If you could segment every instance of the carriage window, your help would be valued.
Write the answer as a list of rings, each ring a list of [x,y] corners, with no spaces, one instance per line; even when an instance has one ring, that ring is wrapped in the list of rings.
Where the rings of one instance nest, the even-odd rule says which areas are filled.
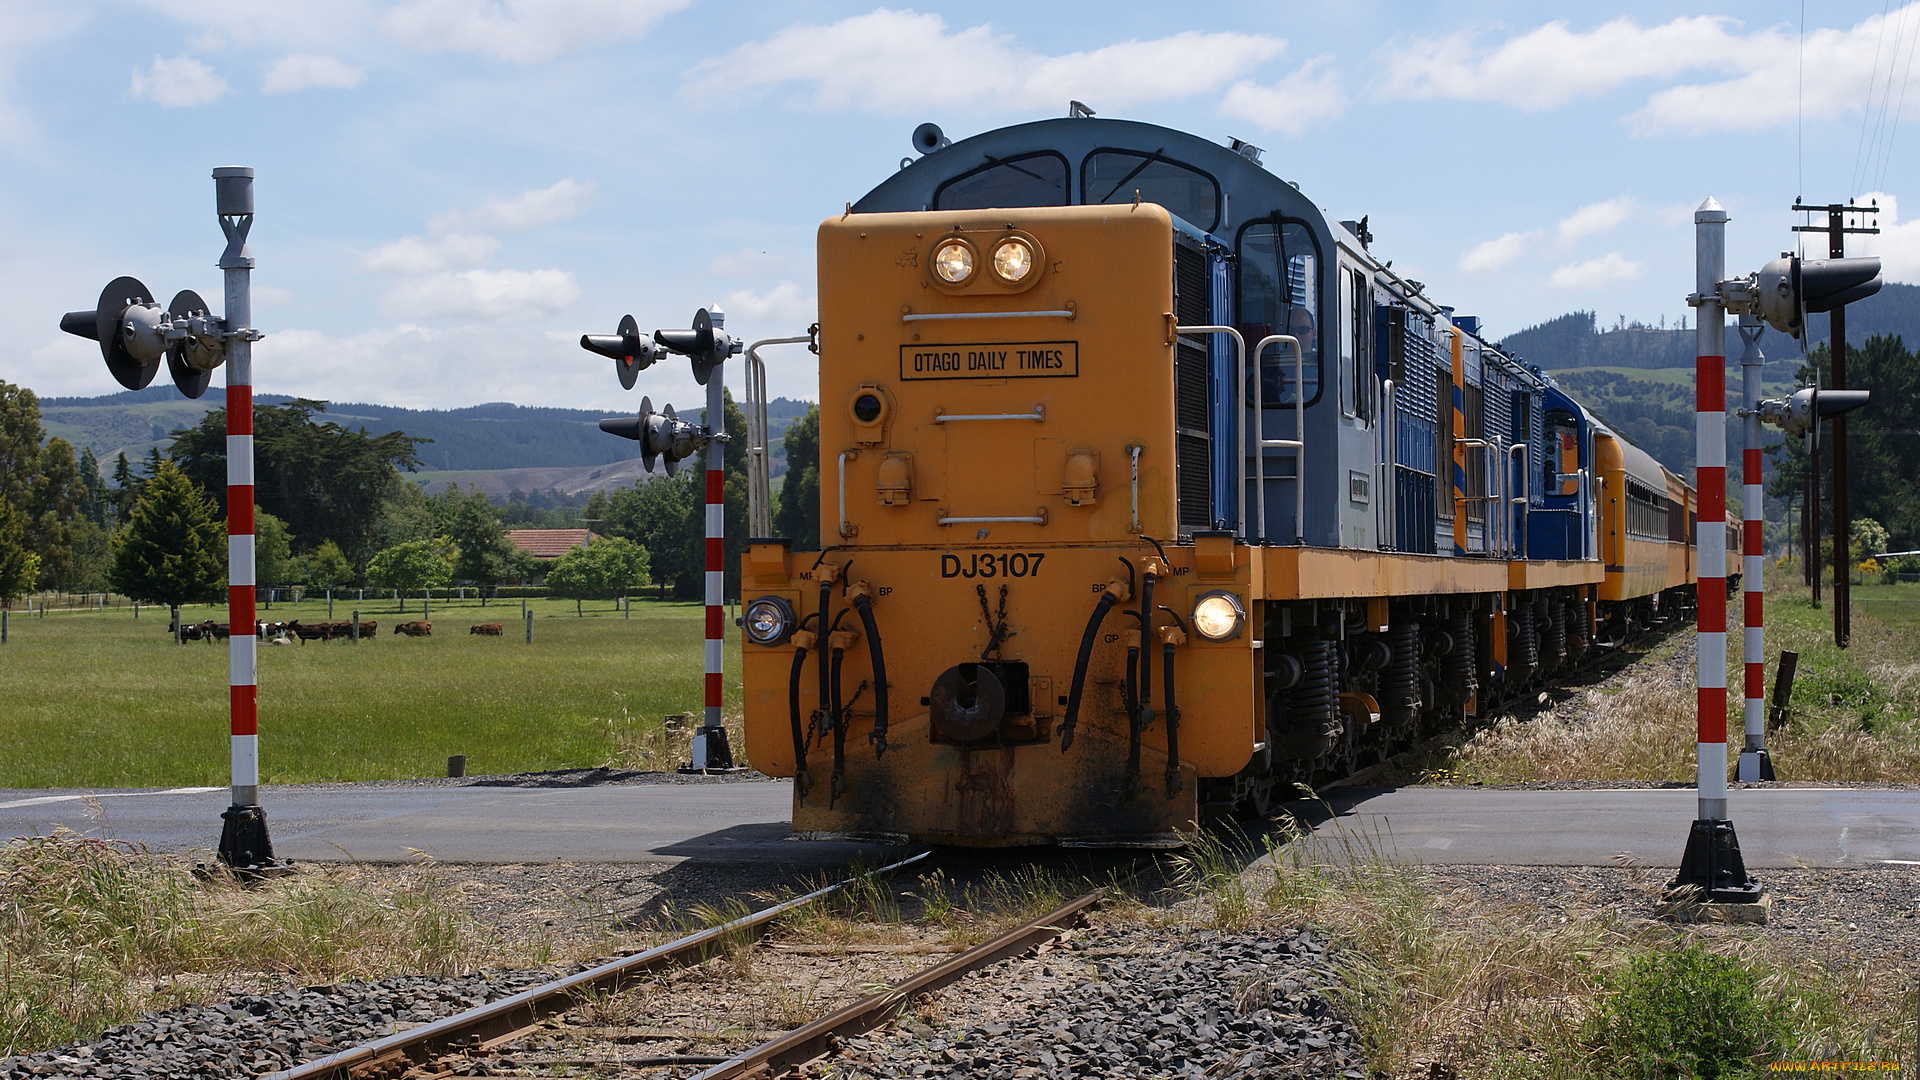
[[[1318,400],[1320,380],[1320,320],[1318,250],[1311,232],[1303,222],[1265,220],[1250,223],[1241,229],[1238,251],[1238,293],[1235,308],[1237,325],[1250,349],[1272,333],[1296,336],[1302,346],[1302,381],[1307,405]],[[1259,368],[1261,402],[1264,408],[1292,408],[1294,359],[1288,346],[1277,344],[1262,352]]]
[[[1086,158],[1082,167],[1082,202],[1086,204],[1106,204],[1132,202],[1137,190],[1142,201],[1157,203],[1179,218],[1204,231],[1212,231],[1219,223],[1220,188],[1215,179],[1201,172],[1154,155],[1120,151],[1096,151]]]
[[[943,183],[936,191],[933,202],[934,209],[956,210],[1004,207],[1063,206],[1068,204],[1067,163],[1060,155],[1048,151],[996,161]]]

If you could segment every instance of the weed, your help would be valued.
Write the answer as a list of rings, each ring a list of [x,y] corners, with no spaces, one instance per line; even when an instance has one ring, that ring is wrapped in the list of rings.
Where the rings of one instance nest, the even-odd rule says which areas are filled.
[[[1587,1027],[1586,1038],[1615,1075],[1656,1078],[1682,1076],[1711,1080],[1748,1074],[1767,1057],[1785,1049],[1792,1040],[1782,1005],[1764,996],[1754,973],[1731,959],[1708,952],[1696,942],[1677,949],[1662,949],[1635,957],[1626,971],[1607,978],[1598,1009]]]

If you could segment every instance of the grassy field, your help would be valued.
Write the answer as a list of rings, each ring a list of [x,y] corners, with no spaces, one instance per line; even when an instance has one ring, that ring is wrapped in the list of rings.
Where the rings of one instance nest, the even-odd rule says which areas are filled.
[[[1920,596],[1920,586],[1855,587],[1852,645],[1843,651],[1833,644],[1831,606],[1814,607],[1805,587],[1769,570],[1766,612],[1766,690],[1771,695],[1782,649],[1800,654],[1787,724],[1768,734],[1767,744],[1782,781],[1913,781],[1920,778],[1920,639],[1913,634],[1920,604],[1859,603],[1860,597]],[[1529,717],[1507,717],[1474,733],[1453,737],[1407,776],[1432,782],[1493,784],[1574,780],[1692,781],[1695,774],[1696,699],[1692,633],[1683,628],[1643,651],[1627,674],[1576,690],[1556,710]],[[1738,626],[1728,636],[1728,729],[1732,752],[1737,754],[1743,731],[1743,658]],[[1737,621],[1740,610],[1737,599],[1729,608]]]
[[[420,617],[420,599],[413,598],[403,614],[392,600],[335,603],[334,618],[345,621],[353,608],[381,625],[374,640],[259,646],[261,775],[266,784],[444,776],[447,756],[465,753],[469,774],[488,774],[610,764],[670,768],[677,749],[661,727],[664,714],[700,712],[702,608],[694,604],[635,601],[628,619],[610,601],[588,602],[580,618],[572,601],[533,601],[533,644],[526,644],[519,601],[433,603],[434,637],[395,637],[394,623]],[[43,618],[11,612],[8,643],[0,647],[0,788],[222,785],[228,783],[228,650],[225,643],[173,645],[164,609],[54,612]],[[324,621],[326,602],[278,603],[262,619]],[[225,608],[186,608],[184,620],[226,620]],[[504,621],[505,637],[470,636],[470,624]],[[728,639],[728,671],[739,671],[738,638]],[[738,678],[728,680],[729,717],[738,712]]]

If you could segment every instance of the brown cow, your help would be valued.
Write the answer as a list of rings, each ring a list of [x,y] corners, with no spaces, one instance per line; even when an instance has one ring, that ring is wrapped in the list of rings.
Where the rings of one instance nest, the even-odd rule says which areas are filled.
[[[477,624],[470,626],[470,635],[495,636],[503,636],[504,630],[502,623],[489,623],[485,624]]]
[[[395,633],[410,636],[431,636],[431,621],[417,620],[401,623],[395,626]]]
[[[332,624],[324,623],[308,625],[295,621],[288,624],[288,629],[303,643],[312,640],[329,640],[334,634]]]

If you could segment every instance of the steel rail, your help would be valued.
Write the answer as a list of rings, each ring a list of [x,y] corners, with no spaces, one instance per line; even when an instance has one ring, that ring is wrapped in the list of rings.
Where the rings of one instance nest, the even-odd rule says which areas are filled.
[[[719,1080],[750,1075],[776,1075],[830,1053],[840,1041],[886,1024],[904,1011],[916,996],[945,987],[969,973],[1024,953],[1084,921],[1085,914],[1102,899],[1102,890],[1094,890],[1002,936],[892,985],[884,992],[865,996],[843,1009],[748,1050],[698,1075],[694,1080]]]
[[[268,1075],[264,1080],[303,1080],[354,1076],[354,1070],[376,1064],[425,1063],[476,1037],[483,1042],[533,1025],[541,1018],[573,1007],[584,993],[616,993],[637,974],[668,966],[697,963],[711,956],[730,935],[758,934],[781,915],[852,885],[860,878],[844,881],[667,943],[433,1022]],[[872,871],[873,875],[890,874],[930,857],[929,851]]]

